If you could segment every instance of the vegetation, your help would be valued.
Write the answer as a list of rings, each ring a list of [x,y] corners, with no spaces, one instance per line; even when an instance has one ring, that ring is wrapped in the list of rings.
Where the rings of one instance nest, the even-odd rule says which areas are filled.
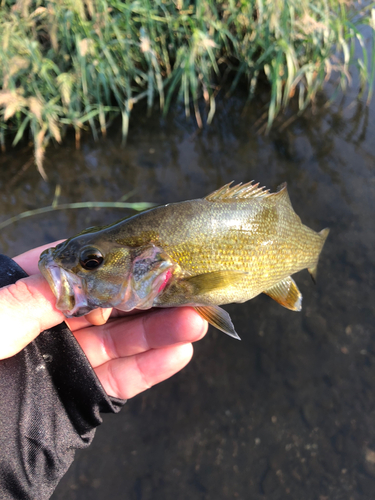
[[[203,123],[197,100],[203,98],[207,105],[207,122],[211,121],[215,111],[215,98],[224,80],[232,92],[241,80],[248,84],[249,100],[255,95],[260,79],[266,80],[270,87],[270,100],[268,112],[268,127],[293,95],[297,94],[300,112],[307,107],[327,79],[334,75],[342,89],[350,80],[349,66],[354,63],[359,71],[363,90],[367,87],[369,100],[372,93],[375,68],[375,5],[342,0],[122,0],[50,0],[2,0],[0,15],[0,144],[4,148],[7,135],[11,135],[14,145],[31,132],[35,147],[35,160],[40,172],[45,176],[42,164],[45,145],[52,138],[60,143],[63,132],[69,127],[74,127],[78,143],[82,128],[89,126],[96,138],[100,130],[103,135],[114,114],[121,113],[123,140],[127,136],[130,116],[134,103],[145,98],[150,108],[157,102],[165,113],[175,95],[184,101],[187,116],[192,110],[200,127]],[[361,25],[369,25],[372,37],[372,50],[365,45]],[[353,58],[355,47],[360,47],[362,56]]]
[[[76,209],[105,208],[116,208],[123,209],[125,208],[137,211],[142,211],[155,206],[155,204],[147,202],[135,202],[131,203],[119,202],[75,202],[77,203],[57,204],[53,204],[47,207],[43,207],[23,212],[0,223],[0,230],[7,226],[17,222],[22,219],[58,210]]]

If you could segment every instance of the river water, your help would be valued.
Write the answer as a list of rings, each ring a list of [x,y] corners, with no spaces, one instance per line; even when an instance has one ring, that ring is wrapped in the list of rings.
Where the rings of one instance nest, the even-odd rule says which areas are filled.
[[[327,108],[323,97],[315,107],[283,128],[281,119],[268,136],[258,134],[262,101],[246,109],[244,95],[219,100],[213,123],[201,130],[177,108],[163,119],[156,113],[149,116],[141,105],[133,115],[127,146],[121,149],[120,126],[116,121],[106,137],[96,142],[85,136],[78,151],[72,138],[47,150],[45,164],[49,182],[43,181],[33,166],[28,165],[30,148],[11,150],[0,156],[0,221],[26,210],[51,204],[57,183],[61,188],[60,203],[83,201],[114,201],[135,190],[129,201],[150,201],[159,204],[201,197],[228,182],[256,180],[273,190],[286,180],[292,204],[304,223],[313,229],[332,228],[320,260],[316,286],[305,270],[294,277],[303,295],[302,313],[288,311],[264,295],[244,304],[227,306],[242,342],[236,341],[213,329],[195,347],[195,357],[180,374],[129,401],[119,415],[106,415],[91,447],[80,453],[53,495],[53,500],[125,500],[225,500],[229,499],[258,500],[373,500],[375,493],[375,296],[374,287],[375,191],[375,103],[367,108],[361,100],[351,103],[351,94]],[[58,211],[20,221],[0,231],[0,249],[11,256],[55,239],[67,237],[90,225],[112,222],[133,212],[109,210]]]

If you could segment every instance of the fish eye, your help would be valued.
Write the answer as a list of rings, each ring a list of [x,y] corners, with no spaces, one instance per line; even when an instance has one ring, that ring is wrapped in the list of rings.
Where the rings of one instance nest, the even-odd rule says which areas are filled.
[[[80,263],[83,268],[87,270],[92,270],[98,268],[103,262],[104,258],[102,254],[98,249],[91,247],[82,250],[80,257]]]

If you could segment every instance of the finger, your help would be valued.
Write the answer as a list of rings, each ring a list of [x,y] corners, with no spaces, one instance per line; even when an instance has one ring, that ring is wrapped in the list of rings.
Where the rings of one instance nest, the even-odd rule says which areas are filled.
[[[112,310],[111,308],[106,308],[104,309],[96,309],[84,316],[78,317],[65,318],[65,322],[67,323],[69,327],[72,332],[94,326],[99,326],[105,324],[111,314]]]
[[[39,259],[40,255],[45,249],[55,246],[65,240],[59,240],[54,242],[35,248],[17,256],[14,259],[20,267],[24,269],[26,273],[30,275],[39,273],[38,264]]]
[[[128,399],[134,396],[158,383],[167,379],[185,367],[191,359],[193,354],[193,348],[191,344],[185,344],[177,346],[171,346],[149,351],[126,358],[112,360],[96,368],[95,371],[104,388],[108,395],[122,399]]]
[[[191,307],[180,307],[182,308],[157,309],[138,315],[112,320],[102,326],[79,330],[74,333],[90,362],[95,367],[112,359],[135,355],[153,349],[159,349],[168,345],[189,343],[201,339],[207,331],[207,323]]]
[[[65,321],[73,332],[79,330],[92,326],[94,324],[91,320],[92,311],[84,316],[78,317],[66,318]],[[107,321],[106,317],[109,313],[111,319],[116,318],[122,318],[137,315],[144,314],[144,311],[138,310],[134,310],[127,312],[121,311],[117,309],[106,308],[102,311],[110,311],[107,313],[99,313],[103,320],[96,325],[94,326],[99,326],[99,324],[103,324]],[[95,315],[92,316],[95,318]]]
[[[100,326],[101,325],[105,324],[110,316],[112,311],[112,308],[103,308],[105,309],[99,308],[101,309],[95,309],[85,316],[87,321],[92,325]]]
[[[0,315],[1,319],[0,342],[0,359],[4,359],[17,353],[35,338],[42,331],[58,324],[64,320],[63,314],[54,307],[55,298],[48,284],[41,275],[35,275],[20,280],[13,284],[0,289]]]

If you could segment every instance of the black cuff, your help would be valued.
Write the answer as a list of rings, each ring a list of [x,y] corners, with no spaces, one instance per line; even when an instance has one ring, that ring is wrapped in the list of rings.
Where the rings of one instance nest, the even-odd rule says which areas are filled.
[[[86,357],[75,338],[65,323],[61,324],[43,332],[18,354],[10,358],[0,361],[0,421],[2,425],[0,436],[0,498],[44,499],[49,498],[57,484],[72,462],[75,448],[85,448],[91,443],[97,426],[102,422],[100,412],[118,412],[126,401],[107,396]],[[28,275],[15,262],[0,254],[0,286],[9,285]],[[11,330],[0,334],[12,335]]]

